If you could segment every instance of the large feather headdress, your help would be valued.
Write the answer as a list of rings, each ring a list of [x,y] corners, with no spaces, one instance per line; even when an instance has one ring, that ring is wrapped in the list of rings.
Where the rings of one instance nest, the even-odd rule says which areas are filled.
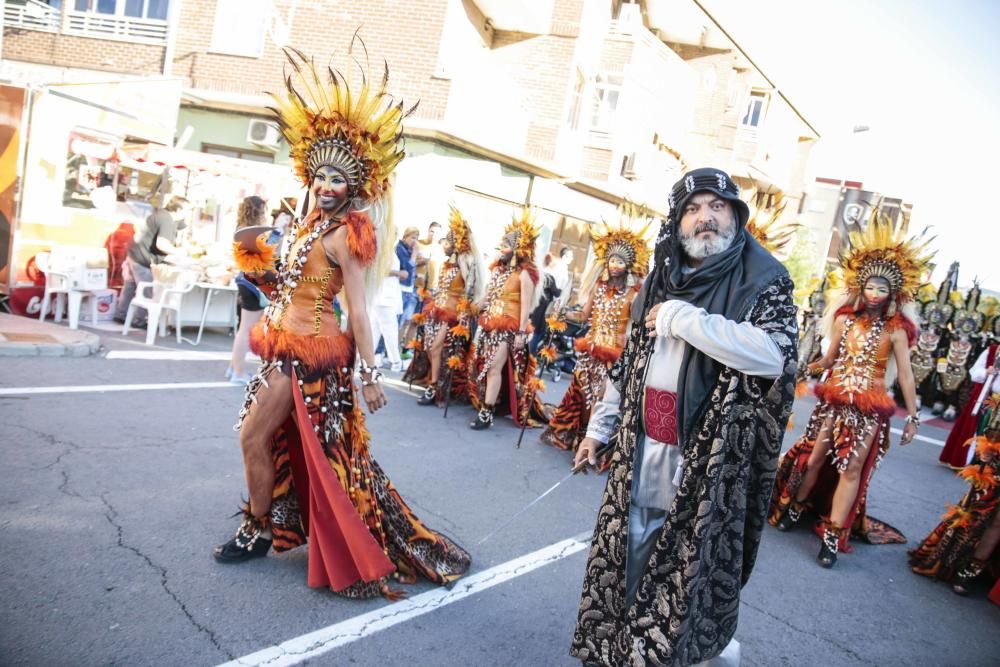
[[[772,204],[768,213],[764,205],[765,199],[762,195],[767,193],[758,193],[751,207],[751,214],[746,224],[746,229],[760,245],[773,255],[783,252],[801,225],[794,223],[779,223],[787,204],[780,200]]]
[[[585,303],[599,280],[608,281],[607,261],[612,257],[617,257],[625,262],[627,274],[626,285],[631,286],[640,282],[648,270],[652,250],[647,237],[652,226],[653,218],[644,206],[626,200],[617,209],[617,221],[611,225],[605,220],[592,226],[589,231],[596,261],[589,265],[582,278],[579,293],[579,300]]]
[[[533,262],[535,258],[535,248],[537,239],[541,231],[541,226],[535,225],[534,218],[534,213],[530,207],[524,206],[521,210],[504,229],[504,239],[509,240],[514,250],[513,262],[518,262],[528,260]]]
[[[290,156],[298,176],[308,188],[317,169],[323,165],[333,166],[342,172],[348,182],[349,196],[371,201],[381,198],[389,188],[389,176],[404,156],[402,132],[402,120],[417,108],[404,109],[402,101],[396,102],[387,91],[388,65],[384,65],[381,82],[371,82],[364,42],[355,34],[352,45],[357,41],[364,50],[365,66],[354,60],[361,74],[361,91],[352,91],[347,78],[340,71],[328,66],[322,76],[311,59],[296,49],[284,49],[292,70],[285,78],[285,92],[272,95],[277,106],[270,108],[290,149]]]
[[[850,232],[848,246],[841,252],[840,263],[845,285],[848,291],[859,295],[870,277],[882,277],[888,281],[896,302],[903,303],[914,300],[933,255],[927,249],[932,239],[917,237],[907,239],[902,229],[895,230],[890,219],[879,210],[874,210],[864,230]]]

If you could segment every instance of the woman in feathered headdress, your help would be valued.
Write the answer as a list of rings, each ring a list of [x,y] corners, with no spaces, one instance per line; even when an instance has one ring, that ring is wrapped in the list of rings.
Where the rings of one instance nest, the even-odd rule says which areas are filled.
[[[917,574],[950,582],[956,594],[967,595],[970,584],[982,575],[987,575],[994,584],[990,598],[1000,605],[1000,522],[1000,410],[993,410],[980,435],[973,437],[968,444],[975,453],[973,460],[958,473],[971,487],[959,504],[951,507],[942,520],[917,548],[909,553],[911,569]]]
[[[498,248],[499,256],[493,264],[483,298],[479,305],[479,329],[470,354],[468,383],[470,401],[478,414],[471,427],[477,430],[490,428],[497,409],[508,410],[519,427],[525,420],[545,420],[536,396],[538,379],[533,377],[535,361],[528,352],[527,339],[530,313],[539,295],[539,275],[535,261],[536,241],[541,229],[535,225],[533,212],[526,206],[505,229]]]
[[[286,79],[287,92],[276,96],[275,113],[297,173],[310,192],[305,215],[292,231],[292,241],[278,263],[264,235],[246,240],[237,235],[236,255],[243,271],[276,271],[275,295],[252,335],[252,346],[265,363],[250,383],[238,425],[250,497],[235,537],[215,550],[217,561],[234,563],[297,547],[309,540],[309,586],[328,587],[346,597],[399,596],[389,585],[390,575],[409,583],[419,574],[440,585],[458,579],[470,566],[469,554],[449,539],[429,529],[413,515],[369,452],[369,437],[358,398],[373,412],[387,405],[376,367],[366,297],[386,274],[393,235],[388,198],[391,172],[403,157],[401,120],[409,113],[386,92],[388,69],[378,85],[365,78],[360,91],[351,91],[344,76],[332,69],[322,78],[310,60],[297,52],[287,54],[294,72]],[[349,330],[343,330],[332,303],[336,297],[349,309]],[[361,393],[356,392],[353,377],[356,358],[360,358]]]
[[[583,279],[579,293],[583,304],[583,320],[589,324],[588,333],[574,342],[577,355],[572,380],[542,436],[542,441],[563,450],[574,450],[585,435],[592,408],[603,394],[608,370],[618,358],[623,348],[632,302],[639,290],[648,267],[651,250],[645,238],[651,219],[641,207],[626,202],[619,210],[619,219],[615,227],[605,223],[590,230],[595,258]],[[544,349],[539,354],[552,354],[550,350]]]
[[[440,273],[438,284],[422,313],[422,335],[412,341],[410,345],[414,350],[414,358],[402,379],[427,386],[418,400],[419,405],[441,404],[450,391],[452,401],[467,395],[465,374],[476,302],[481,298],[485,285],[481,264],[470,226],[458,209],[451,206],[448,231],[441,244],[446,259]]]
[[[801,439],[781,458],[768,521],[783,531],[791,529],[809,508],[823,519],[817,529],[823,540],[817,560],[824,567],[833,567],[839,551],[845,551],[851,532],[875,543],[904,541],[902,535],[886,524],[866,516],[865,500],[871,476],[889,448],[889,421],[897,406],[888,392],[897,375],[908,414],[900,444],[905,445],[914,439],[919,423],[909,350],[918,336],[913,302],[930,257],[925,250],[928,242],[904,238],[884,215],[876,210],[863,232],[853,232],[840,260],[844,288],[839,296],[829,299],[823,327],[831,343],[825,356],[807,366],[809,375],[826,374],[816,388],[818,402]]]

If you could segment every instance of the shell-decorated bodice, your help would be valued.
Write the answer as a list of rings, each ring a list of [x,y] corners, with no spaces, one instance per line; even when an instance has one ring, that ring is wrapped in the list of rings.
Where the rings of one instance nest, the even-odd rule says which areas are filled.
[[[848,317],[837,357],[828,379],[816,387],[816,395],[825,402],[840,405],[853,405],[865,413],[877,413],[885,417],[891,416],[895,410],[895,402],[887,392],[885,385],[886,367],[892,351],[891,330],[883,319],[870,320],[866,317]]]
[[[436,307],[453,313],[457,311],[460,302],[467,298],[465,281],[458,263],[449,263],[442,268],[439,280],[439,286],[434,301]]]
[[[600,283],[595,291],[590,320],[590,332],[587,336],[592,344],[603,347],[614,348],[620,348],[629,319],[631,303],[637,292],[637,288],[624,286],[617,287],[604,283]]]
[[[493,269],[487,289],[484,306],[480,316],[480,324],[486,330],[516,330],[520,327],[521,305],[521,293],[520,278],[522,269],[516,269],[506,266],[499,266]]]

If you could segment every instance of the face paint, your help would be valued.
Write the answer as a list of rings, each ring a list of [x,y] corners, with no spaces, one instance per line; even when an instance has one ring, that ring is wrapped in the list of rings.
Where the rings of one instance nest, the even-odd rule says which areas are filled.
[[[348,184],[344,174],[332,166],[324,165],[318,168],[313,178],[313,192],[316,196],[317,204],[322,210],[327,211],[338,209],[346,199],[348,190]]]
[[[891,293],[888,281],[883,278],[877,277],[869,279],[866,283],[863,292],[863,298],[866,308],[871,311],[879,311],[883,309],[889,301]]]
[[[618,257],[612,255],[607,262],[607,266],[609,273],[612,277],[619,277],[624,274],[627,268],[625,261]]]

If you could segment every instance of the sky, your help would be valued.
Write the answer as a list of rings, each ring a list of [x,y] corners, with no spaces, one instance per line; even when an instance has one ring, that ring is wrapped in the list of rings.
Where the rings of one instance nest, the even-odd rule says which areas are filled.
[[[1000,3],[989,0],[910,0],[752,0],[700,0],[823,136],[811,155],[810,175],[863,181],[865,188],[913,202],[912,232],[930,226],[937,267],[933,280],[940,281],[952,260],[960,261],[959,285],[968,286],[977,277],[985,288],[1000,290],[1000,209],[997,161],[1000,154],[1000,77],[991,58],[995,37],[1000,31]],[[864,133],[851,132],[858,124],[871,128]]]

